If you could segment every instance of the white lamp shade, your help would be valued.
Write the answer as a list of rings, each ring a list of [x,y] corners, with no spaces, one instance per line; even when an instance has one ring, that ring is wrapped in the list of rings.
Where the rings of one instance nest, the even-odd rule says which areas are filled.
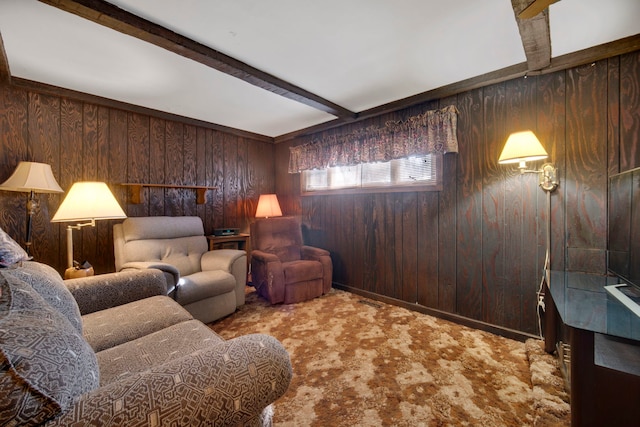
[[[52,222],[66,222],[86,220],[93,220],[116,219],[126,218],[126,215],[108,187],[104,182],[75,182],[71,188],[51,221]]]
[[[255,217],[259,218],[276,217],[282,216],[282,212],[280,207],[278,201],[276,194],[264,194],[260,195]]]
[[[544,159],[548,157],[548,155],[538,139],[532,131],[529,130],[518,132],[509,135],[498,161],[500,164],[515,163],[519,163],[529,161],[534,161]]]
[[[33,191],[39,193],[62,193],[63,189],[58,184],[54,176],[50,165],[41,163],[31,162],[26,162],[22,161],[18,165],[13,173],[5,182],[0,185],[0,189],[11,191],[28,192]]]

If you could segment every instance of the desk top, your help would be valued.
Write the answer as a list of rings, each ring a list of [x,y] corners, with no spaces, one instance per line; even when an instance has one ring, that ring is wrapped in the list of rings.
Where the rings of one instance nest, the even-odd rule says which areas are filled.
[[[549,290],[564,324],[572,327],[609,335],[636,340],[640,340],[640,319],[625,306],[606,292],[604,286],[620,283],[618,279],[614,277],[584,273],[559,271],[550,271]]]

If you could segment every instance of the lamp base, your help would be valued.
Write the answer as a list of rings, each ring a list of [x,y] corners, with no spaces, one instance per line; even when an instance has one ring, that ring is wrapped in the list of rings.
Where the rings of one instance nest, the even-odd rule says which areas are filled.
[[[84,269],[78,269],[74,267],[70,267],[65,270],[64,279],[71,279],[85,277],[93,276],[94,275],[94,271],[93,267],[91,267]]]

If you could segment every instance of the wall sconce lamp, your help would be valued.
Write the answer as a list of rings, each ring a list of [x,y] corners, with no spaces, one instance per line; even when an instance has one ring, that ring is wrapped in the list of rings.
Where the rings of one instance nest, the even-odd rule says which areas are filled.
[[[517,163],[521,174],[528,173],[535,173],[539,174],[539,184],[542,189],[549,192],[553,191],[558,187],[557,170],[551,163],[546,163],[538,170],[532,170],[526,169],[526,162],[545,159],[549,156],[538,139],[532,131],[528,130],[510,134],[499,158],[498,163],[502,164]]]
[[[65,274],[65,278],[72,277],[75,269],[73,257],[73,230],[86,226],[95,226],[95,220],[116,219],[122,219],[127,217],[108,187],[104,182],[76,182],[72,186],[53,218],[50,222],[65,222],[90,221],[67,226],[67,262],[68,268]]]
[[[264,194],[260,195],[257,208],[255,213],[256,218],[262,218],[277,217],[282,216],[282,212],[277,198],[276,194]]]
[[[28,199],[26,207],[27,211],[27,222],[25,244],[25,249],[28,255],[31,255],[31,251],[32,219],[39,205],[38,201],[35,197],[35,193],[63,193],[62,189],[58,184],[54,176],[50,165],[41,163],[20,161],[18,165],[13,173],[5,182],[0,185],[0,189],[9,191],[26,192],[30,193]]]

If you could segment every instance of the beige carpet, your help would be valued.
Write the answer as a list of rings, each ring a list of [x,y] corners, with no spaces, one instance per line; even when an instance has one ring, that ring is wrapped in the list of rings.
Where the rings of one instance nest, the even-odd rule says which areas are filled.
[[[247,292],[247,304],[234,314],[210,326],[225,339],[249,333],[266,333],[278,338],[290,353],[294,374],[289,390],[275,405],[274,425],[279,426],[561,426],[570,424],[568,398],[554,358],[543,352],[541,341],[532,339],[525,344],[404,309],[370,300],[344,291],[333,290],[330,294],[301,304],[270,306],[254,292]]]

